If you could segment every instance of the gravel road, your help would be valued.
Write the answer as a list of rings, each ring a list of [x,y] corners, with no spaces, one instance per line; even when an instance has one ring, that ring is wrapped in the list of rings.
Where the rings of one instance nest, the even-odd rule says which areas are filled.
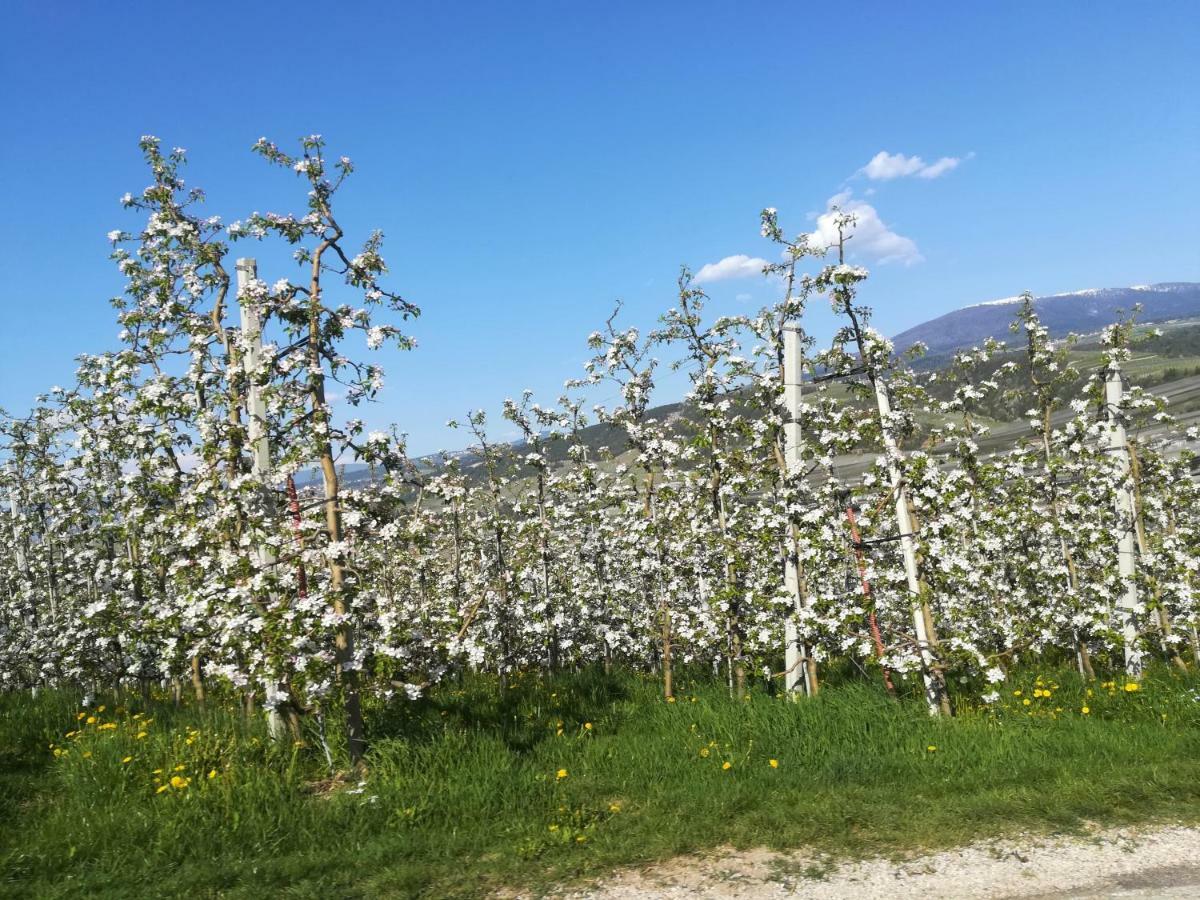
[[[961,849],[895,859],[880,858],[837,864],[818,856],[768,851],[719,851],[710,855],[682,858],[644,869],[623,871],[585,889],[566,890],[557,896],[571,900],[632,900],[636,898],[702,898],[752,900],[798,897],[815,900],[827,898],[953,900],[1056,900],[1068,898],[1200,898],[1200,829],[1181,826],[1098,830],[1082,836],[1023,836],[977,843]]]

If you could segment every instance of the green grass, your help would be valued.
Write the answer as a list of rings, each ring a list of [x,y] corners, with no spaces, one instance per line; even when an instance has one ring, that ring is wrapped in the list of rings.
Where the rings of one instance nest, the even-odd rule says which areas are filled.
[[[542,886],[717,845],[807,847],[841,856],[945,846],[1016,830],[1071,830],[1086,820],[1122,824],[1161,817],[1200,819],[1200,680],[1160,671],[1135,692],[1084,685],[1063,672],[1043,675],[1050,697],[1033,697],[1035,673],[1018,676],[995,711],[962,704],[954,720],[931,721],[917,701],[894,702],[863,682],[829,688],[817,700],[794,703],[760,693],[736,704],[716,682],[685,682],[677,703],[663,703],[652,679],[590,672],[544,680],[526,676],[502,697],[488,678],[445,686],[418,704],[401,701],[370,709],[370,774],[360,793],[353,781],[331,786],[319,749],[271,746],[260,725],[215,702],[206,710],[107,698],[96,723],[77,722],[78,698],[66,692],[0,696],[0,895],[8,897],[306,897],[475,896],[500,887]],[[180,766],[189,786],[155,791]]]

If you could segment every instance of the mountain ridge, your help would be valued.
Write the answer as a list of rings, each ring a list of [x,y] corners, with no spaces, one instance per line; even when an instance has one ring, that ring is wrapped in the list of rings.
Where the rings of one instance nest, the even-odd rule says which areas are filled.
[[[1034,298],[1035,308],[1054,337],[1061,337],[1071,332],[1083,334],[1093,333],[1115,320],[1119,310],[1129,310],[1139,301],[1145,306],[1138,321],[1148,323],[1200,317],[1200,282],[1161,282],[1120,288],[1092,288]],[[1012,341],[1010,327],[1020,295],[972,304],[923,322],[900,333],[893,338],[897,352],[902,352],[918,342],[924,342],[928,350],[920,363],[921,368],[936,367],[953,351],[979,344],[988,337]],[[457,457],[468,470],[478,463],[477,454],[469,448],[431,453],[413,459],[419,467],[432,470],[440,468],[442,456]],[[348,486],[360,487],[372,480],[368,465],[353,462],[342,466],[343,478]],[[594,443],[598,432],[603,432],[605,441],[618,447],[624,442],[615,427],[593,424],[587,430]],[[677,413],[684,407],[680,400],[657,405],[649,412],[658,419]],[[314,470],[300,473],[297,482],[304,486],[317,482],[320,475]],[[518,441],[510,445],[517,449],[523,442]],[[565,453],[564,447],[557,447],[558,455]]]
[[[1094,332],[1115,320],[1119,311],[1128,311],[1138,302],[1144,307],[1139,322],[1150,323],[1200,316],[1200,282],[1161,282],[1120,288],[1096,288],[1034,297],[1034,307],[1053,337],[1061,337],[1071,332],[1082,333]],[[897,351],[902,352],[919,343],[925,344],[928,353],[935,356],[978,344],[990,337],[1003,340],[1011,336],[1009,327],[1014,317],[1014,308],[1021,298],[1017,296],[982,302],[966,306],[918,324],[896,335],[893,340]]]

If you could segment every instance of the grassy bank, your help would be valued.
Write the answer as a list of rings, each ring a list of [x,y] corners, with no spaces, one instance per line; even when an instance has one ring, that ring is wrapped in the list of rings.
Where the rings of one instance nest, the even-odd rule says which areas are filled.
[[[486,678],[443,687],[426,699],[369,710],[373,745],[366,782],[332,780],[314,729],[306,746],[272,745],[258,720],[244,721],[232,702],[206,709],[102,696],[87,710],[68,692],[0,696],[0,895],[21,897],[282,896],[294,897],[474,896],[496,887],[540,884],[721,844],[814,847],[844,855],[943,846],[1016,829],[1071,829],[1085,819],[1117,824],[1162,816],[1200,819],[1200,681],[1161,670],[1128,692],[1121,681],[1084,685],[1067,673],[1030,671],[1009,682],[995,708],[961,703],[953,721],[931,721],[918,702],[895,702],[861,682],[830,688],[814,701],[793,703],[762,693],[735,704],[718,682],[686,682],[676,703],[664,703],[651,679],[593,673],[518,681],[503,697]]]

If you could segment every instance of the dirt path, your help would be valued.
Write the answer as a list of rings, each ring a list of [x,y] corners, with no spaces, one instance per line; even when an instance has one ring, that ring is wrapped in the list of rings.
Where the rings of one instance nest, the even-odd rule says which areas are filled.
[[[811,855],[765,851],[724,851],[709,856],[681,858],[649,868],[621,872],[586,889],[560,895],[577,900],[631,900],[635,898],[739,898],[743,900],[796,897],[817,900],[832,898],[904,900],[978,900],[1086,898],[1200,898],[1200,829],[1176,826],[1135,829],[1096,830],[1091,836],[1054,837],[1030,836],[983,842],[964,848],[898,860],[878,859],[839,864]]]

